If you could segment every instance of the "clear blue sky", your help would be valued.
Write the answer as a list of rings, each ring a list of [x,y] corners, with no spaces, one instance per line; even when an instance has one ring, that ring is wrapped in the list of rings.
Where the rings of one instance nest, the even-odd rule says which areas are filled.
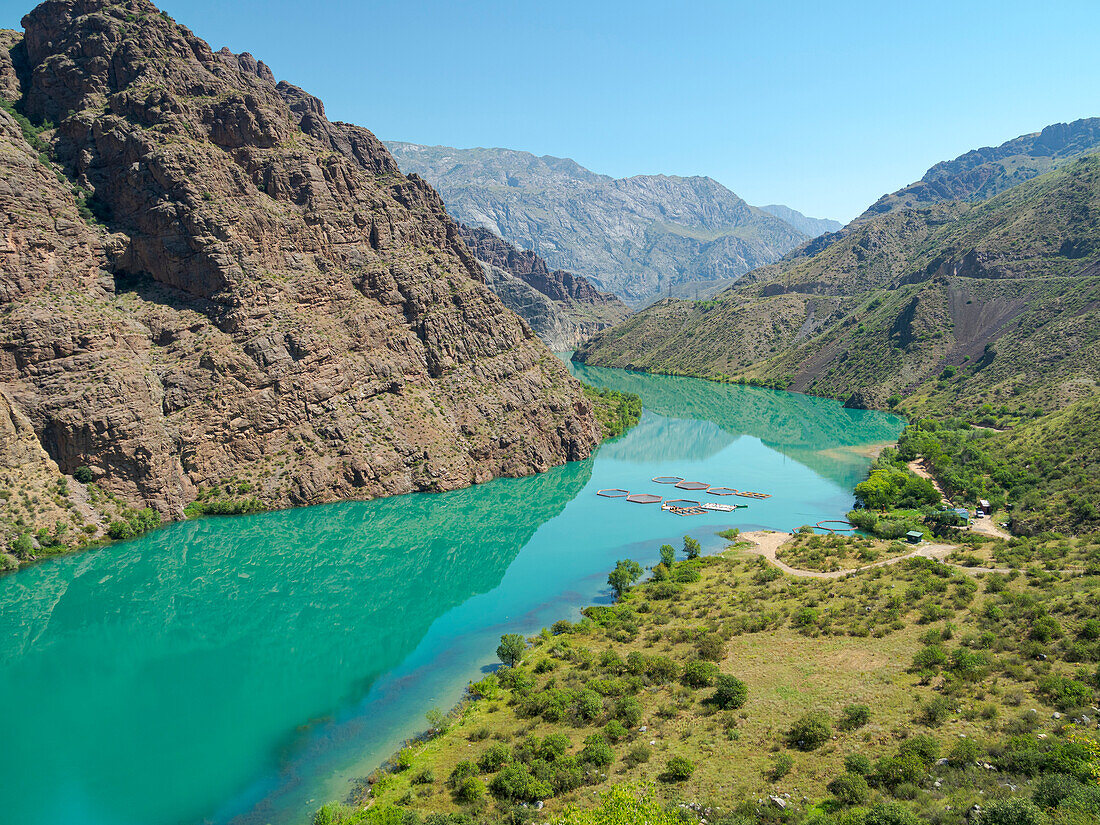
[[[710,175],[754,204],[784,203],[813,216],[850,219],[880,195],[917,179],[932,163],[1057,122],[1100,115],[1100,1],[1045,2],[941,0],[904,2],[712,2],[464,0],[295,0],[162,0],[160,5],[216,48],[250,51],[271,66],[275,74],[324,99],[329,117],[365,125],[382,138],[458,146],[500,146],[572,158],[595,171],[618,176],[646,173]],[[32,4],[0,0],[4,26],[15,27]]]

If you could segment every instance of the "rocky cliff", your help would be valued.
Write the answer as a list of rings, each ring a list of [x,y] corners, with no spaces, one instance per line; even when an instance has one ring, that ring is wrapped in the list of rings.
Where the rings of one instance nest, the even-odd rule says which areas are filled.
[[[772,262],[807,239],[806,235],[773,215],[750,205],[711,178],[655,175],[616,179],[592,172],[571,160],[502,149],[457,149],[387,141],[387,145],[403,169],[423,176],[441,193],[451,214],[466,224],[487,228],[511,243],[539,254],[550,266],[586,275],[601,289],[613,292],[630,303],[641,303],[672,290],[686,294],[732,280],[754,268]]]
[[[624,319],[630,311],[616,296],[596,290],[588,279],[562,270],[551,271],[543,259],[530,250],[521,250],[486,229],[459,224],[460,233],[465,243],[486,270],[486,282],[508,307],[521,316],[550,348],[558,351],[571,349],[587,337]]]
[[[417,176],[404,177],[385,148],[365,128],[327,121],[322,102],[273,75],[251,55],[216,51],[145,0],[49,0],[24,17],[25,36],[9,34],[0,58],[0,93],[8,97],[0,118],[0,218],[6,222],[0,254],[0,393],[62,474],[87,465],[105,497],[177,518],[195,498],[247,496],[274,507],[464,486],[500,475],[522,475],[587,456],[599,436],[590,405],[564,367],[493,294],[435,192]],[[42,521],[30,512],[8,520],[29,527]]]

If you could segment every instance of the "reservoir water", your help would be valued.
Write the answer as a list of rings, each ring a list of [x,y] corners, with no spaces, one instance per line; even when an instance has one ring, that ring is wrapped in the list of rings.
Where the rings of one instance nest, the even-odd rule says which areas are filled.
[[[780,392],[574,365],[574,373],[590,383],[639,393],[645,408],[641,422],[624,437],[604,444],[592,458],[528,478],[498,480],[464,490],[179,523],[134,541],[44,562],[0,579],[0,808],[4,821],[33,825],[305,824],[320,803],[342,797],[406,738],[423,729],[426,709],[452,707],[468,682],[492,665],[497,641],[504,632],[531,633],[594,602],[609,601],[606,574],[619,558],[655,564],[661,543],[680,545],[687,532],[712,551],[723,545],[715,533],[728,527],[781,529],[843,516],[852,504],[851,488],[867,470],[869,446],[895,440],[903,422],[888,414],[843,409],[837,402]],[[774,494],[769,500],[712,499],[750,504],[747,510],[681,518],[658,508],[595,496],[596,489],[611,487],[669,495],[670,489],[649,481],[660,474]]]

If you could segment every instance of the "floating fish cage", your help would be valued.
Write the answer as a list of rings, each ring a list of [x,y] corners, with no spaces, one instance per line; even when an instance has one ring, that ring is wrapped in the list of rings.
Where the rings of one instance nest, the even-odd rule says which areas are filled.
[[[733,488],[715,486],[705,490],[708,494],[716,496],[730,496],[737,495],[738,491]]]
[[[700,515],[705,512],[700,505],[700,502],[691,500],[674,499],[665,501],[662,505],[662,510],[681,516],[696,515]]]
[[[626,499],[628,502],[649,504],[650,503],[657,503],[662,501],[662,497],[652,494],[632,494],[627,496]]]
[[[682,480],[674,485],[680,489],[696,491],[700,491],[708,489],[710,485],[705,483],[686,481]]]
[[[828,531],[831,533],[850,532],[854,532],[857,528],[849,522],[844,520],[823,520],[815,524],[816,528]],[[836,527],[828,526],[829,525],[841,525]]]
[[[662,484],[671,484],[675,485],[685,480],[681,477],[663,476],[652,478],[652,482]]]
[[[630,494],[628,490],[616,489],[610,488],[612,489],[606,489],[598,490],[596,494],[600,496],[612,498],[628,497]]]
[[[757,492],[745,491],[739,491],[734,494],[743,497],[757,499],[766,499],[771,497],[771,494],[766,494]]]

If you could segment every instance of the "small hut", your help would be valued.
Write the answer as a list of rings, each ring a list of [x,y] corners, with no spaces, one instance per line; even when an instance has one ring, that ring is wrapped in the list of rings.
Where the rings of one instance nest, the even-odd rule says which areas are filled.
[[[908,542],[912,544],[916,544],[920,542],[923,538],[923,534],[919,531],[911,530],[906,533],[906,538]]]
[[[987,516],[992,514],[992,507],[989,501],[983,499],[979,501],[979,507],[978,509],[980,513]]]

